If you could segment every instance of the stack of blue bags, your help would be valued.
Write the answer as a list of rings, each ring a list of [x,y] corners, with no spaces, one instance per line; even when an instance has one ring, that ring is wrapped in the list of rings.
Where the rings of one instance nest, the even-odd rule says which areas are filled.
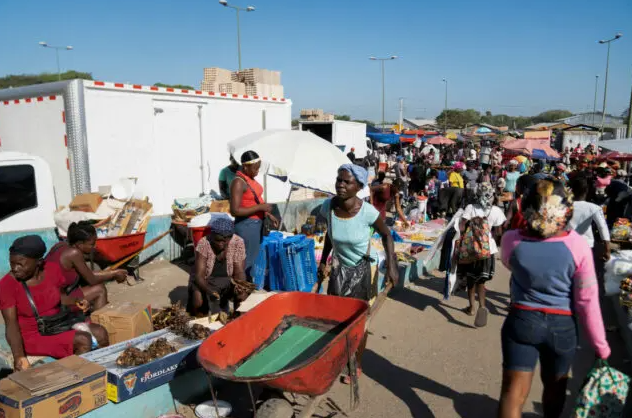
[[[317,267],[315,255],[315,245],[313,240],[308,238],[304,235],[298,235],[284,238],[283,234],[274,231],[264,238],[262,245],[253,269],[254,282],[258,289],[266,289],[272,291],[299,291],[310,292],[317,281]]]

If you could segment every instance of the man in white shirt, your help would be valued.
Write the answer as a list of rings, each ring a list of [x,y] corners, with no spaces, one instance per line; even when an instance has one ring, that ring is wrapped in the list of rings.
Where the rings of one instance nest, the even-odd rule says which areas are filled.
[[[477,159],[477,153],[475,149],[473,148],[472,147],[469,151],[469,154],[468,161],[476,161]]]
[[[610,257],[610,236],[608,227],[606,223],[602,208],[595,204],[585,201],[588,193],[589,187],[587,177],[579,176],[572,180],[570,185],[574,195],[573,210],[573,215],[568,224],[568,228],[574,230],[585,238],[594,253],[595,240],[593,235],[592,224],[595,223],[599,234],[604,244],[604,253],[602,257],[603,261],[607,261]]]

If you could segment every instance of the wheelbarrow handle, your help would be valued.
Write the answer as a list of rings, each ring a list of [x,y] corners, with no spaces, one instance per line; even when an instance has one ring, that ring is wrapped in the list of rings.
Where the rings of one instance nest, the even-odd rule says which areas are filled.
[[[386,285],[384,289],[377,297],[375,301],[371,307],[369,313],[369,318],[372,319],[377,313],[382,306],[387,297],[388,293],[393,289],[393,283],[389,281]]]
[[[146,244],[138,251],[128,256],[112,265],[107,267],[102,271],[108,271],[113,270],[118,268],[140,254],[140,253],[154,244],[171,232],[171,229],[169,229]]]

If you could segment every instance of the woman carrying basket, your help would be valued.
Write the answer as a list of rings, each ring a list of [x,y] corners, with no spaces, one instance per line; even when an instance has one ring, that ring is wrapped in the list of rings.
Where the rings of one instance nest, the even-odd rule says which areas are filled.
[[[386,280],[395,286],[399,276],[393,242],[390,231],[376,209],[371,205],[358,198],[357,194],[368,182],[368,173],[364,168],[351,164],[344,164],[339,168],[336,181],[336,196],[324,202],[321,208],[321,216],[327,219],[328,227],[321,260],[318,270],[318,282],[315,287],[316,292],[320,290],[323,281],[327,274],[327,260],[333,249],[333,260],[327,293],[331,295],[356,298],[368,301],[373,298],[370,249],[371,236],[374,229],[380,234],[386,253]],[[356,354],[358,362],[358,375],[361,370],[360,362],[366,343],[366,334]]]

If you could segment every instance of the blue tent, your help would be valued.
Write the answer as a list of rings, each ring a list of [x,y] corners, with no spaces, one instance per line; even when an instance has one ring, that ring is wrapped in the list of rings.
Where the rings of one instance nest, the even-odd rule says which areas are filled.
[[[399,144],[400,142],[400,135],[396,134],[391,134],[377,133],[367,132],[367,136],[371,139],[377,142],[387,144]]]
[[[533,151],[531,156],[534,160],[535,159],[551,161],[559,160],[559,158],[548,156],[545,151],[541,149],[533,149]]]

